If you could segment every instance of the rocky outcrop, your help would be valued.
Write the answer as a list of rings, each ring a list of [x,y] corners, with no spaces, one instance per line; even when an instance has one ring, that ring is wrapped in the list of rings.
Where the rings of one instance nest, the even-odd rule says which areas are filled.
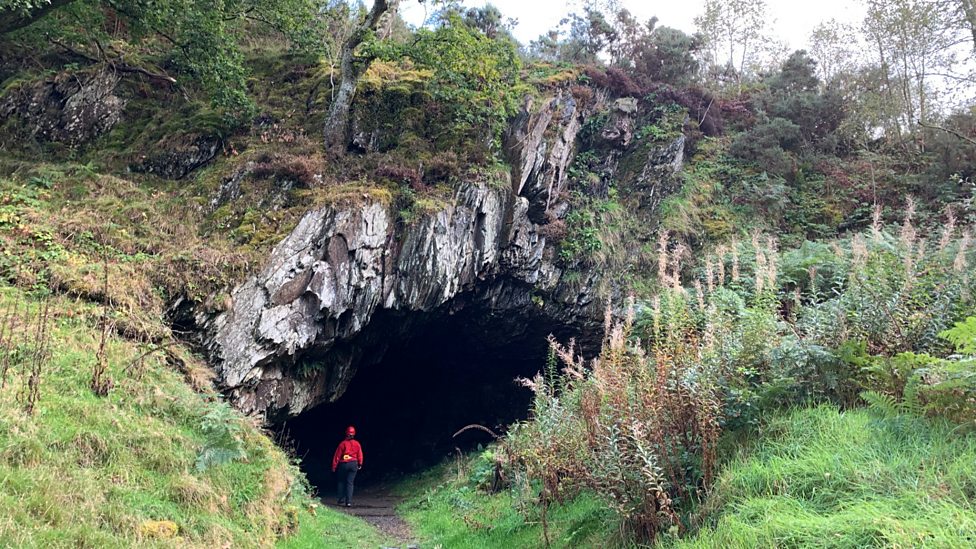
[[[361,364],[379,360],[385,350],[384,342],[406,334],[415,322],[428,322],[466,307],[491,307],[494,311],[525,308],[529,288],[553,299],[533,312],[557,322],[587,324],[596,318],[591,297],[584,288],[560,299],[556,290],[562,272],[547,259],[546,242],[528,216],[529,201],[504,188],[473,184],[461,186],[451,203],[400,232],[387,205],[373,199],[342,207],[330,206],[307,213],[290,235],[275,248],[265,268],[232,292],[232,309],[211,318],[201,315],[197,322],[209,332],[207,343],[222,384],[230,390],[238,407],[246,411],[296,414],[316,404],[338,398]]]
[[[437,321],[483,327],[500,344],[526,337],[540,338],[550,331],[597,345],[602,333],[603,305],[595,294],[601,275],[596,269],[566,276],[544,226],[565,213],[565,196],[579,131],[586,114],[569,93],[559,93],[535,104],[529,101],[506,135],[505,150],[513,168],[508,184],[470,183],[459,185],[451,199],[407,225],[399,222],[392,206],[366,192],[359,200],[325,206],[306,213],[291,233],[273,250],[263,269],[233,290],[228,309],[217,314],[198,310],[193,318],[223,386],[241,410],[282,418],[340,398],[359,368],[382,360],[391,343]],[[682,143],[677,141],[666,147],[637,150],[644,162],[638,181],[662,177],[672,182],[681,162]],[[633,134],[633,104],[615,105],[618,117],[610,119],[621,135],[603,137],[632,152],[621,140],[623,133]],[[237,182],[231,178],[212,205],[235,199]]]
[[[0,102],[0,121],[15,116],[19,117],[29,136],[41,140],[76,145],[87,142],[105,133],[120,121],[125,102],[115,94],[122,77],[114,70],[104,67],[92,72],[61,73],[52,78],[17,88],[5,95]]]
[[[558,215],[566,206],[559,201],[568,183],[567,170],[572,160],[576,144],[576,138],[586,114],[569,91],[560,91],[556,96],[543,100],[541,105],[536,105],[536,100],[530,96],[504,137],[504,149],[512,171],[513,190],[517,195],[526,197],[529,202],[529,217],[536,223],[546,223],[546,213],[555,209]]]
[[[130,167],[134,171],[154,174],[167,179],[182,179],[194,170],[203,166],[213,160],[221,149],[222,141],[218,136],[203,134],[190,134],[171,139],[166,138],[161,142],[155,145],[154,152],[142,158]]]

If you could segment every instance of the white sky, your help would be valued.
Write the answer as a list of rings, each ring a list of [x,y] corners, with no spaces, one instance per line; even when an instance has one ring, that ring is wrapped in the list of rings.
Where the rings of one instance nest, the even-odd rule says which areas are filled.
[[[833,18],[843,22],[859,24],[865,11],[864,4],[856,0],[817,0],[812,2],[797,0],[767,0],[772,17],[771,27],[775,35],[794,49],[805,47],[811,30],[820,22]],[[557,25],[560,20],[577,7],[577,3],[571,0],[491,0],[506,17],[514,17],[520,22],[513,32],[517,39],[525,44]],[[694,17],[703,12],[704,0],[621,0],[621,4],[643,22],[656,14],[659,20],[658,25],[673,27],[690,33],[695,31]],[[424,16],[424,7],[417,2],[408,0],[401,3],[401,13],[408,22],[414,25],[422,24]],[[464,6],[479,6],[485,4],[485,0],[466,0]]]

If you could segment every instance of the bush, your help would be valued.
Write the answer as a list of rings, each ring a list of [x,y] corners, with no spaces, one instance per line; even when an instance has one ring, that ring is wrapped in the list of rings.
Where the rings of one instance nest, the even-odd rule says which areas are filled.
[[[409,58],[419,71],[428,71],[431,75],[423,81],[423,86],[428,97],[419,114],[423,117],[427,135],[441,150],[457,147],[480,145],[494,151],[498,149],[508,118],[517,112],[521,99],[519,75],[521,64],[513,42],[502,38],[492,39],[476,29],[470,27],[455,13],[450,13],[435,30],[420,29],[410,43],[393,46],[378,52],[379,58],[391,62],[403,62],[404,58]]]
[[[954,327],[941,333],[941,337],[955,345],[956,354],[947,358],[937,358],[925,353],[902,352],[892,357],[857,357],[864,373],[862,384],[867,390],[861,395],[875,410],[888,417],[904,414],[943,416],[953,421],[973,427],[976,420],[976,317],[969,317],[966,321],[957,323]]]
[[[524,479],[523,490],[535,497],[532,487],[537,482],[542,506],[588,489],[606,501],[616,513],[625,531],[639,540],[652,541],[660,531],[681,527],[681,513],[688,509],[701,485],[709,483],[713,472],[719,428],[718,415],[720,407],[713,378],[700,368],[695,347],[677,344],[654,346],[650,352],[629,341],[633,324],[630,318],[609,327],[601,353],[589,369],[571,346],[563,347],[551,340],[553,353],[563,362],[566,373],[522,381],[535,392],[532,421],[514,427],[505,446],[518,478]]]

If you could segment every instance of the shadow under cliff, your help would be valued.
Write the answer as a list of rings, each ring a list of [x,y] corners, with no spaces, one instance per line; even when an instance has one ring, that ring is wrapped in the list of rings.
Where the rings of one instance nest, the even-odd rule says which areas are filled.
[[[410,335],[397,337],[378,363],[361,365],[345,392],[336,402],[320,405],[282,423],[281,437],[294,449],[308,478],[321,494],[330,496],[335,489],[330,461],[347,425],[355,425],[364,451],[365,465],[356,482],[366,484],[429,467],[455,452],[455,447],[466,451],[491,441],[491,436],[481,430],[469,430],[456,437],[451,435],[469,424],[481,424],[502,434],[508,425],[528,416],[532,393],[515,381],[519,377],[531,377],[545,367],[548,348],[546,337],[551,325],[528,314],[489,311],[481,306],[450,313],[443,313],[408,331]],[[373,322],[389,325],[391,335],[405,332],[397,326],[414,320],[390,314]]]

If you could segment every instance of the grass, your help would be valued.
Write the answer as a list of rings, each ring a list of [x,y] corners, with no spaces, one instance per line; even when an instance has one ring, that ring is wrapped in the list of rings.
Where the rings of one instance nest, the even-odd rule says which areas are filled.
[[[275,547],[279,549],[338,548],[378,548],[397,544],[370,526],[360,519],[340,512],[336,512],[317,505],[312,512],[304,512],[299,516],[297,532],[280,540]]]
[[[903,417],[884,421],[863,410],[841,412],[831,407],[818,407],[771,419],[754,448],[725,468],[704,508],[710,512],[704,527],[693,536],[670,545],[675,548],[746,547],[807,547],[830,548],[878,547],[970,547],[976,544],[976,437],[955,431],[947,424]]]
[[[949,424],[916,418],[881,419],[867,410],[841,411],[827,405],[773,416],[751,442],[738,448],[739,456],[725,465],[700,513],[701,528],[678,539],[663,535],[656,546],[678,549],[707,548],[798,547],[808,548],[915,547],[951,548],[972,547],[976,539],[976,436],[955,430]],[[397,489],[408,498],[399,510],[425,543],[446,548],[544,547],[543,536],[537,509],[530,503],[519,513],[519,501],[510,493],[489,494],[476,489],[478,458],[466,462],[459,479],[456,464],[446,464],[403,482]],[[573,500],[550,508],[551,547],[622,547],[611,515],[596,496],[585,494]]]
[[[544,538],[537,505],[520,505],[516,497],[510,492],[491,494],[476,488],[480,457],[467,459],[460,479],[456,464],[446,463],[415,477],[405,480],[396,487],[396,491],[407,498],[398,511],[422,540],[421,545],[454,549],[527,548],[544,546]],[[608,547],[617,532],[607,507],[596,498],[585,494],[570,501],[552,505],[548,513],[551,548],[565,548]]]
[[[5,346],[13,358],[7,386],[0,390],[0,547],[229,547],[270,547],[280,542],[283,547],[350,546],[340,540],[364,540],[365,546],[377,546],[382,538],[361,521],[324,509],[315,509],[289,459],[253,422],[231,411],[224,421],[233,424],[244,458],[200,470],[195,466],[199,452],[209,444],[203,417],[224,405],[215,393],[194,391],[186,381],[195,369],[204,368],[185,350],[151,353],[142,362],[126,368],[147,347],[110,334],[106,341],[107,374],[115,383],[107,397],[98,397],[88,387],[101,333],[95,326],[101,314],[98,306],[61,297],[51,297],[51,354],[41,370],[40,397],[33,415],[23,413],[25,373],[18,358],[33,336],[17,335],[12,346]],[[21,327],[27,319],[25,307],[35,316],[40,304],[15,288],[0,287],[0,310],[6,310],[17,300]]]

